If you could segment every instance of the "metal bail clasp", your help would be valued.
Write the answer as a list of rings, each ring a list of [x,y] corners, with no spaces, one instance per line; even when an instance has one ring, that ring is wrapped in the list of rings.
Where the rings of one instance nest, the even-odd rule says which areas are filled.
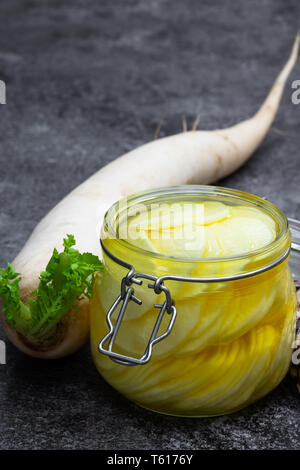
[[[121,293],[113,303],[106,316],[106,321],[110,330],[98,344],[98,350],[102,353],[110,357],[113,361],[122,365],[143,365],[150,361],[152,354],[153,345],[157,343],[169,335],[173,327],[177,313],[169,291],[167,287],[163,285],[159,278],[142,273],[134,274],[133,269],[122,279],[121,288]],[[144,278],[155,282],[147,285],[154,290],[156,294],[164,293],[166,297],[165,301],[161,304],[154,304],[154,308],[160,308],[157,318],[144,354],[140,358],[136,358],[129,356],[120,354],[112,351],[113,346],[119,329],[128,305],[131,300],[139,305],[143,304],[141,300],[134,296],[134,290],[130,283],[135,283],[141,286],[142,282],[139,278]],[[158,331],[165,313],[166,312],[171,315],[170,321],[166,330],[163,334],[157,336]],[[115,310],[122,301],[121,307],[115,325],[112,324],[111,318]],[[108,341],[108,348],[103,347]]]

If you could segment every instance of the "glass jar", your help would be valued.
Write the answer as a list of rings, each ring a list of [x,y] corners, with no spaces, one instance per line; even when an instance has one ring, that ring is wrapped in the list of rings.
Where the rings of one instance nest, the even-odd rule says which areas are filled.
[[[244,192],[212,186],[179,186],[146,191],[122,200],[112,206],[105,215],[101,237],[104,261],[104,272],[96,278],[91,304],[91,350],[96,367],[105,380],[121,393],[138,405],[157,412],[182,416],[214,416],[233,412],[246,406],[270,392],[284,377],[289,367],[295,330],[296,306],[296,294],[288,263],[291,240],[287,219],[279,209],[268,201]],[[276,227],[276,235],[272,241],[261,248],[233,256],[202,258],[183,256],[172,256],[147,250],[128,240],[128,235],[123,230],[124,221],[131,220],[136,214],[157,204],[194,203],[200,201],[221,202],[227,205],[257,209],[272,218]]]

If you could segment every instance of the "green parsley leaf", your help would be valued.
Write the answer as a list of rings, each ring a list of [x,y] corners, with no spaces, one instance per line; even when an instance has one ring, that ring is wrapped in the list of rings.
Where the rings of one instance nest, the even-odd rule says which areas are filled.
[[[75,244],[75,239],[73,235],[67,235],[63,242],[64,251],[60,253],[55,248],[45,271],[41,272],[39,286],[27,300],[26,304],[21,300],[19,284],[21,280],[20,274],[16,272],[10,263],[6,269],[0,269],[0,294],[6,314],[6,319],[15,330],[24,335],[39,339],[47,336],[74,304],[78,300],[91,297],[95,274],[103,269],[102,264],[98,257],[90,253],[81,253],[73,248]]]

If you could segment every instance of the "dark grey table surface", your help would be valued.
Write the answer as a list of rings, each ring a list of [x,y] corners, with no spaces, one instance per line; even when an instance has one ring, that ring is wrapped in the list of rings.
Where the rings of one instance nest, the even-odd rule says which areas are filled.
[[[0,266],[13,259],[40,218],[73,188],[106,163],[127,151],[152,139],[157,125],[164,115],[161,136],[180,132],[183,114],[191,126],[196,115],[200,115],[200,128],[207,129],[229,126],[250,116],[259,106],[286,58],[300,22],[299,0],[201,1],[192,0],[110,1],[77,0],[73,1],[2,0],[0,6],[0,77],[7,85],[7,105],[0,105]],[[210,419],[181,419],[156,415],[134,406],[107,385],[96,372],[87,346],[71,357],[47,363],[27,357],[14,348],[0,330],[0,338],[6,341],[7,365],[0,365],[0,449],[7,449],[265,449],[299,449],[299,400],[293,384],[288,378],[272,393],[248,409],[229,416]],[[300,217],[299,162],[300,135],[299,130],[300,107],[291,103],[291,81],[300,78],[300,67],[298,63],[289,79],[276,122],[260,148],[245,166],[219,184],[266,196],[291,216]]]

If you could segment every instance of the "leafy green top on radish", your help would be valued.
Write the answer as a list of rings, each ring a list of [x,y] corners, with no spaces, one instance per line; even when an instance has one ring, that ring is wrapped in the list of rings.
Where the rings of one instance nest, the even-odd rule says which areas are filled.
[[[98,257],[90,253],[82,253],[71,247],[75,245],[74,235],[67,235],[63,242],[64,251],[60,253],[55,248],[45,271],[40,274],[38,288],[34,291],[26,304],[21,300],[19,284],[21,280],[20,274],[16,273],[12,265],[8,264],[7,269],[0,269],[0,294],[6,314],[6,320],[16,331],[24,335],[39,339],[48,335],[52,329],[62,318],[74,304],[77,300],[81,300],[84,296],[90,298],[92,290],[95,272],[102,271],[102,264]]]

